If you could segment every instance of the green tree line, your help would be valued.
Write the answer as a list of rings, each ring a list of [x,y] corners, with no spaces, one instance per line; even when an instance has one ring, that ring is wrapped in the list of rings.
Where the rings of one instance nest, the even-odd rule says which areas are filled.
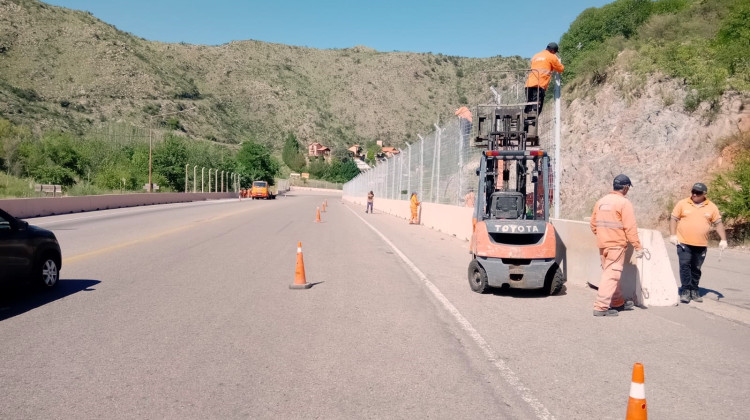
[[[15,125],[4,119],[0,119],[0,168],[6,175],[19,178],[30,178],[37,183],[62,185],[67,192],[90,193],[107,192],[117,190],[141,191],[148,182],[149,139],[139,139],[123,142],[113,141],[105,137],[77,137],[67,133],[56,131],[47,132],[40,136],[34,136],[28,128]],[[171,133],[153,137],[152,158],[152,182],[159,185],[162,191],[185,191],[185,166],[190,164],[189,173],[192,180],[192,166],[216,169],[240,174],[243,188],[255,180],[266,180],[272,185],[280,170],[280,164],[267,147],[251,137],[243,140],[238,151],[206,141],[193,140]],[[15,195],[7,191],[2,191],[4,185],[0,185],[0,195]]]
[[[283,162],[294,172],[308,172],[313,179],[318,179],[336,183],[343,183],[347,182],[359,174],[359,169],[347,150],[336,150],[330,160],[330,162],[321,157],[310,157],[309,162],[296,137],[293,133],[289,133],[285,139],[282,155]]]

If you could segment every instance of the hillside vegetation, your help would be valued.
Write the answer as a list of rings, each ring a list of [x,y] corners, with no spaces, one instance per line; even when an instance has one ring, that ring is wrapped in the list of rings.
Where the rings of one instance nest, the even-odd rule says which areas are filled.
[[[741,240],[746,235],[750,211],[750,133],[750,3],[746,0],[618,0],[599,8],[586,9],[571,25],[560,41],[561,54],[566,65],[564,95],[567,104],[564,120],[566,169],[563,175],[563,184],[576,186],[562,191],[563,201],[568,217],[577,218],[590,214],[593,201],[608,188],[609,179],[624,171],[636,180],[636,187],[630,195],[642,226],[664,228],[675,202],[685,197],[693,182],[709,182],[709,197],[718,204],[736,239]]]
[[[286,133],[293,132],[304,146],[315,140],[332,148],[375,140],[398,146],[431,129],[433,123],[450,116],[459,105],[486,99],[490,83],[499,83],[497,70],[526,67],[526,61],[520,57],[477,59],[418,53],[383,53],[364,47],[335,50],[321,50],[248,40],[213,46],[150,42],[119,30],[86,13],[52,6],[35,0],[1,0],[0,5],[0,116],[38,131],[58,127],[81,135],[104,122],[125,121],[142,126],[166,126],[167,118],[155,116],[196,106],[196,110],[178,116],[179,129],[191,137],[236,145],[248,132],[275,151],[281,151]]]
[[[683,102],[687,111],[694,111],[701,102],[709,102],[715,111],[722,94],[728,90],[750,92],[750,2],[742,0],[618,0],[599,8],[590,8],[581,13],[561,39],[560,47],[567,66],[564,78],[571,83],[572,90],[584,90],[607,81],[613,70],[623,69],[635,78],[628,88],[632,94],[642,93],[647,76],[659,73],[669,77],[682,80],[690,92]]]

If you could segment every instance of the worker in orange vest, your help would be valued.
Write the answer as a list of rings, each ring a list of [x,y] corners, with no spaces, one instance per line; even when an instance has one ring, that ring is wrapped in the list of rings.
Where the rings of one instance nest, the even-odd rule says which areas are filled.
[[[538,103],[538,112],[536,105],[526,105],[524,112],[537,111],[537,116],[541,115],[545,92],[550,82],[552,71],[563,73],[564,67],[557,55],[559,47],[554,41],[547,45],[546,49],[533,56],[531,60],[531,70],[527,79],[525,89],[528,102]]]
[[[639,239],[633,206],[631,202],[625,197],[632,185],[630,178],[623,174],[619,174],[613,181],[613,191],[597,201],[594,207],[590,222],[590,228],[596,236],[600,255],[601,265],[603,270],[593,311],[593,316],[617,316],[619,311],[632,309],[634,302],[625,300],[621,294],[620,281],[625,259],[625,254],[628,244],[632,244],[635,250],[631,262],[638,258],[642,258],[644,251]]]
[[[418,208],[421,203],[418,201],[416,192],[412,192],[411,197],[411,202],[410,206],[411,212],[411,217],[410,224],[419,224],[418,217]]]

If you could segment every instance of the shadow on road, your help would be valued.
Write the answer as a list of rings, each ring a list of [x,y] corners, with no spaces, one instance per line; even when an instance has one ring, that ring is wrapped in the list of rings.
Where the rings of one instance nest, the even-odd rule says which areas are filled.
[[[720,292],[716,290],[700,287],[699,288],[699,293],[702,297],[710,293],[712,293],[716,295],[716,300],[720,300],[724,298],[724,295]]]
[[[101,282],[98,280],[82,279],[61,279],[55,287],[51,290],[45,290],[26,284],[19,285],[5,286],[0,289],[0,321],[5,320],[42,306],[57,300],[82,291],[91,291],[91,288]]]
[[[567,288],[564,284],[562,288],[558,294],[551,296],[544,291],[544,289],[519,289],[507,287],[495,288],[490,288],[487,293],[497,296],[505,296],[517,298],[553,298],[567,295]]]

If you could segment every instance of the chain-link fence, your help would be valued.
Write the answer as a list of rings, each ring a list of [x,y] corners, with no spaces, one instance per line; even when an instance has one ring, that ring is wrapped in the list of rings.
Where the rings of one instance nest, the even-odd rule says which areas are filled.
[[[399,200],[409,200],[411,193],[416,192],[420,201],[463,206],[473,206],[473,197],[478,185],[479,156],[484,149],[474,146],[478,125],[458,115],[453,117],[442,127],[435,125],[436,130],[425,136],[419,136],[420,140],[401,149],[399,153],[378,162],[377,166],[360,174],[343,186],[344,194],[352,196],[365,196],[372,190],[376,197]],[[546,151],[550,157],[551,165],[555,169],[555,132],[559,122],[555,117],[555,100],[559,101],[559,76],[549,84],[549,96],[556,96],[546,101],[538,122],[539,147]],[[524,88],[527,72],[509,72],[509,77],[503,77],[502,89],[493,88],[493,99],[487,104],[474,106],[475,111],[481,107],[493,107],[498,104],[523,106],[528,105]]]

